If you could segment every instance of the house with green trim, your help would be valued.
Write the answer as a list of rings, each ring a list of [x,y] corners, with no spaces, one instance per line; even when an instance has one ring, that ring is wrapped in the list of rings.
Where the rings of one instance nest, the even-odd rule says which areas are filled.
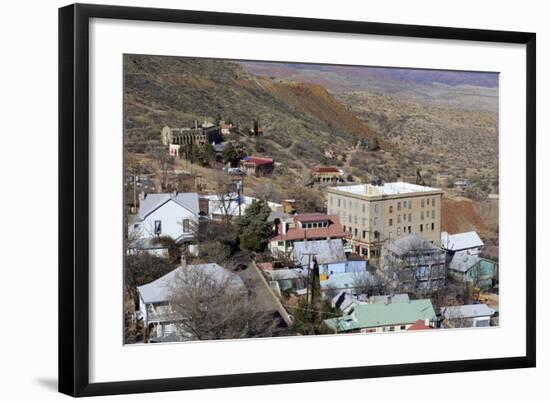
[[[461,251],[454,254],[454,255],[449,265],[448,272],[449,276],[456,281],[466,283],[470,282],[476,287],[485,290],[492,288],[495,280],[498,276],[498,263],[492,261],[481,257],[478,255],[472,255],[465,251]]]
[[[423,321],[426,326],[435,327],[437,319],[432,303],[430,299],[419,299],[406,302],[390,302],[369,304],[355,301],[352,306],[346,308],[345,314],[342,317],[327,319],[323,321],[324,330],[328,333],[348,333],[359,332],[364,333],[405,331],[419,320]]]

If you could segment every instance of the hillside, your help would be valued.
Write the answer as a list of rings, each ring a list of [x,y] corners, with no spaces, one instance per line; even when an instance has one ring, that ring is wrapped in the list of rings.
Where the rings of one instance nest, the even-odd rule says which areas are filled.
[[[481,110],[495,112],[498,107],[498,74],[460,71],[444,71],[432,70],[328,65],[257,62],[239,62],[247,71],[260,76],[270,76],[281,79],[318,84],[326,88],[331,92],[342,92],[367,91],[433,105],[444,106],[469,110]]]
[[[284,164],[283,169],[302,178],[306,169],[319,162],[328,143],[341,153],[363,136],[372,139],[375,135],[366,124],[357,118],[321,86],[313,84],[302,84],[254,76],[235,63],[227,61],[170,57],[125,55],[125,135],[127,150],[131,152],[141,152],[159,144],[160,131],[163,126],[191,126],[195,120],[215,122],[220,119],[233,122],[245,131],[251,128],[254,120],[258,120],[264,134],[260,139],[251,139],[241,134],[243,143],[257,153],[273,157]]]
[[[469,193],[471,197],[484,198],[490,193],[498,193],[498,162],[499,148],[498,125],[498,113],[425,104],[392,96],[382,95],[365,91],[335,93],[336,98],[345,105],[358,117],[369,125],[387,142],[395,145],[402,154],[401,171],[413,174],[409,161],[423,171],[424,177],[431,185],[442,185],[437,180],[438,175],[445,174],[452,180],[468,180],[471,185]]]

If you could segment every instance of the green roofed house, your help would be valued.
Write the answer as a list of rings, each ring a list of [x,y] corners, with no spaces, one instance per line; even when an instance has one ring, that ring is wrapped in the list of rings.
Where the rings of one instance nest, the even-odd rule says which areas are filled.
[[[353,306],[348,307],[345,314],[341,317],[329,319],[323,321],[326,331],[330,333],[344,333],[359,332],[363,333],[380,332],[388,332],[405,331],[419,320],[423,321],[426,326],[434,327],[436,322],[436,315],[430,299],[420,299],[407,302],[401,302],[391,303],[391,302],[372,304],[354,302]]]

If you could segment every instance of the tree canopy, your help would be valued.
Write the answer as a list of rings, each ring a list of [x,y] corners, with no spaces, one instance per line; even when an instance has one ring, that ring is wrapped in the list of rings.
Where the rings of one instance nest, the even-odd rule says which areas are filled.
[[[267,221],[271,212],[270,208],[265,200],[259,200],[253,202],[245,211],[245,213],[240,217],[236,221],[239,238],[239,242],[241,250],[247,250],[259,252],[264,251],[272,232],[272,225]]]

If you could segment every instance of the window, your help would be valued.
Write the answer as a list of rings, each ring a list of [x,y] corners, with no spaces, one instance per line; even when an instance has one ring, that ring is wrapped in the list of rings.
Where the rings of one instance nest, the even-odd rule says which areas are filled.
[[[426,201],[427,206],[431,205],[430,204],[430,200],[429,197]]]
[[[412,216],[413,215],[409,213],[408,216],[408,221],[411,222]]]
[[[337,205],[339,209],[341,205],[341,200],[339,199],[337,199]]]
[[[389,219],[389,226],[392,226],[393,224],[393,219]]]
[[[363,239],[367,239],[366,238],[367,231],[363,230],[362,234],[364,235],[362,235]]]
[[[412,209],[412,202],[410,199],[408,202],[408,208],[411,209]]]
[[[183,231],[184,232],[189,232],[190,230],[190,226],[189,219],[183,219],[182,223]]]
[[[411,231],[411,226],[408,226],[408,232],[410,235]]]
[[[159,220],[155,220],[154,223],[154,234],[156,235],[160,235],[162,232],[161,221]]]
[[[401,209],[401,202],[398,202],[397,205],[397,210],[400,211]]]
[[[348,217],[348,221],[351,225],[352,221],[352,217],[351,213]]]
[[[366,218],[362,218],[362,224],[364,227],[367,223],[367,219]]]
[[[391,230],[390,232],[389,230],[388,237],[391,241],[393,235],[391,234],[393,234]]]
[[[278,246],[284,246],[284,241],[279,241],[277,242]]]
[[[392,213],[393,211],[393,207],[391,204],[389,207],[389,213]]]
[[[421,201],[421,208],[424,208],[425,204],[425,200],[423,198]]]
[[[435,228],[435,224],[433,223],[431,223],[431,226],[432,232]]]
[[[431,215],[432,219],[436,218],[435,217],[435,210],[432,210]]]
[[[394,332],[395,330],[395,326],[391,326],[389,329],[390,332]]]
[[[400,328],[400,330],[405,330],[406,328],[406,326],[405,325],[401,325]]]
[[[422,210],[420,216],[421,220],[424,220],[424,213]]]
[[[362,207],[362,213],[365,213],[365,205],[363,202]]]
[[[346,231],[346,227],[347,226],[343,225],[343,230]]]
[[[356,228],[355,227],[354,232],[355,237],[359,236],[358,235],[358,229]]]
[[[401,223],[401,215],[397,215],[397,223]]]
[[[436,198],[434,198],[436,197],[432,198],[432,206],[435,206],[436,204]]]
[[[401,234],[401,229],[399,228],[397,228],[397,236],[400,236]]]
[[[375,217],[374,220],[374,226],[378,226],[378,217]]]
[[[421,223],[420,228],[420,232],[423,232],[423,226]]]
[[[378,214],[379,210],[379,205],[377,204],[375,204],[374,207],[375,214]]]
[[[356,216],[354,216],[354,224],[356,224],[357,226],[358,222],[358,217]]]
[[[429,225],[430,224],[426,223],[426,230],[429,230]]]

